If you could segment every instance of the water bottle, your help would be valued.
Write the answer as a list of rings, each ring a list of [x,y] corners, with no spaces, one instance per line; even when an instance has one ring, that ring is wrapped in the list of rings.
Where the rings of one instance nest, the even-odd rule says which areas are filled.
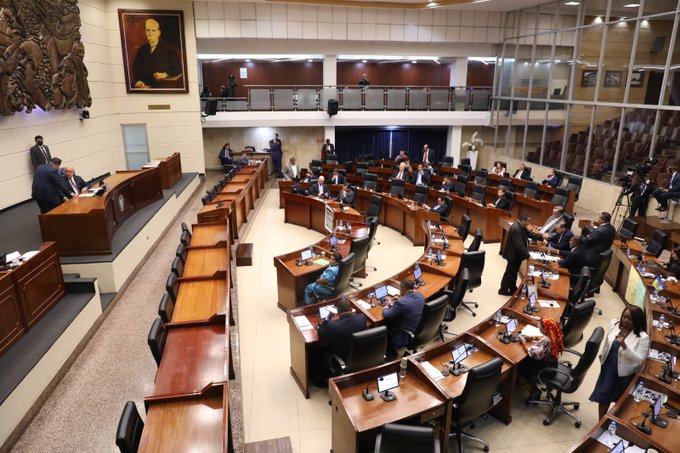
[[[338,222],[338,230],[342,230],[343,228],[343,222],[344,221],[340,220]]]
[[[400,364],[399,377],[400,381],[405,379],[406,375],[407,365],[407,360],[404,356],[404,358],[402,358]]]
[[[552,254],[552,247],[550,243],[548,243],[548,253],[549,255]]]
[[[527,287],[526,283],[524,283],[521,290],[521,299],[525,299],[527,296]]]
[[[312,258],[314,257],[314,253],[313,248],[312,246],[309,246],[309,251]]]
[[[617,426],[616,422],[612,421],[609,425],[608,428],[608,432],[610,435],[611,436],[616,436],[616,430]]]
[[[502,313],[500,309],[496,311],[495,318],[495,325],[498,326],[501,324]]]
[[[639,381],[639,382],[633,394],[634,400],[637,404],[641,401],[643,393],[644,393],[644,385],[642,381]]]
[[[629,259],[631,255],[630,248],[631,247],[627,247],[626,251],[626,255]]]
[[[658,320],[657,326],[657,330],[660,331],[662,331],[664,327],[665,317],[662,313]]]
[[[652,300],[652,302],[657,302],[659,297],[659,294],[658,289],[655,289],[653,293],[651,298]]]

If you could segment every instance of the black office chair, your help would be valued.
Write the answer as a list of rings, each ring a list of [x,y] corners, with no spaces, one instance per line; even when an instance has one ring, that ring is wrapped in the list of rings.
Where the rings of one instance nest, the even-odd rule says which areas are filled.
[[[170,296],[167,292],[162,295],[160,305],[159,303],[158,313],[162,321],[166,324],[171,322],[174,311],[174,303],[170,297]]]
[[[443,323],[447,310],[449,300],[448,295],[444,294],[439,297],[424,304],[421,321],[413,333],[404,329],[397,329],[406,333],[410,338],[409,344],[404,348],[414,355],[418,349],[425,346],[437,338],[443,341]]]
[[[574,368],[558,363],[555,367],[547,367],[541,370],[538,375],[538,382],[547,388],[547,400],[529,400],[527,404],[538,405],[546,405],[551,406],[551,410],[543,422],[544,426],[550,425],[559,413],[563,412],[570,416],[575,422],[575,427],[580,428],[582,422],[572,412],[568,410],[566,406],[573,406],[574,410],[579,408],[580,402],[562,402],[562,393],[572,394],[577,391],[584,380],[588,370],[597,357],[604,334],[603,327],[597,327],[593,332],[588,340],[583,354],[572,352],[581,358]]]
[[[463,449],[462,441],[463,437],[484,444],[484,452],[489,451],[489,444],[484,440],[465,431],[466,427],[472,425],[475,419],[487,413],[503,399],[497,389],[501,379],[501,373],[503,362],[501,358],[496,357],[480,365],[473,367],[469,370],[465,386],[460,397],[454,401],[452,416],[452,431],[449,437],[456,437],[458,451],[462,453]]]
[[[508,206],[507,211],[512,211],[514,207],[516,196],[514,192],[510,191],[506,191],[504,195],[505,198],[509,201],[509,205]]]
[[[399,179],[395,178],[391,178],[391,186],[389,191],[390,195],[403,196],[404,192],[404,180]]]
[[[189,232],[187,233],[191,234],[191,231],[185,222],[182,222],[181,224],[181,228],[182,232]]]
[[[575,201],[578,201],[583,179],[577,176],[569,176],[565,189],[574,192],[575,197]]]
[[[466,183],[459,181],[455,183],[453,188],[453,192],[462,197],[466,197],[466,187],[467,189]]]
[[[465,165],[470,166],[471,164],[471,160],[468,158],[461,158],[461,165]]]
[[[176,251],[176,256],[178,257],[182,260],[183,264],[186,264],[187,250],[186,246],[182,243],[180,243]]]
[[[475,185],[472,190],[471,198],[478,201],[482,202],[484,199],[486,194],[485,187],[480,185]]]
[[[482,185],[486,184],[486,179],[488,174],[486,170],[481,169],[476,172],[475,178],[474,180],[475,184]]]
[[[469,233],[470,228],[471,224],[471,219],[467,214],[463,214],[461,222],[457,229],[457,233],[461,238],[463,242],[465,241]]]
[[[512,188],[512,180],[509,178],[501,178],[498,185],[499,188],[504,188],[502,189],[508,190]]]
[[[574,215],[573,215],[565,213],[563,215],[563,219],[565,223],[568,230],[570,230],[573,224],[574,220]]]
[[[178,278],[182,276],[184,268],[184,263],[179,256],[176,256],[173,260],[171,267],[171,272],[177,276]]]
[[[370,368],[380,365],[383,361],[386,353],[388,337],[387,326],[381,326],[353,333],[350,342],[349,352],[346,361],[336,354],[332,354],[329,358],[329,367],[332,375],[336,376]]]
[[[462,303],[470,281],[470,274],[468,268],[463,268],[459,270],[456,278],[456,282],[453,291],[447,290],[440,291],[440,294],[446,294],[448,298],[448,304],[446,313],[444,319],[445,322],[450,322],[455,320],[458,309]],[[448,326],[444,326],[444,334],[448,331]]]
[[[638,226],[638,222],[630,218],[626,218],[623,222],[619,232],[620,236],[622,240],[629,240],[635,237],[637,230]]]
[[[375,446],[374,453],[440,453],[440,443],[437,435],[432,427],[424,427],[408,425],[394,424],[385,424],[377,436]]]
[[[467,164],[462,163],[458,165],[458,167],[459,169],[468,174],[470,174],[472,170],[472,169],[469,163]]]
[[[656,230],[653,235],[652,240],[648,245],[647,251],[653,255],[658,258],[663,251],[665,243],[669,235],[660,230]]]
[[[174,303],[178,302],[177,301],[179,286],[178,278],[172,271],[168,277],[166,281],[166,291],[169,296]]]
[[[446,208],[444,212],[440,214],[440,221],[445,222],[443,221],[447,221],[448,217],[449,216],[453,206],[452,198],[449,196],[444,196],[443,199],[446,206]]]
[[[481,279],[485,263],[485,250],[478,250],[480,251],[466,252],[462,254],[459,268],[468,268],[470,275],[470,281],[467,288],[470,293],[476,288],[480,287],[482,282]],[[463,301],[460,307],[467,309],[473,316],[477,315],[471,307],[472,306],[478,309],[479,305],[477,302],[467,302]]]
[[[442,162],[441,166],[444,167],[453,167],[454,165],[454,158],[450,156],[444,156],[442,160]]]
[[[211,199],[208,195],[204,195],[201,199],[202,205],[204,205],[208,204],[211,200]]]
[[[591,269],[592,273],[590,284],[586,293],[586,297],[593,297],[595,293],[599,293],[599,289],[604,281],[604,277],[611,261],[613,254],[612,250],[608,249],[600,254],[598,262],[595,268]],[[597,308],[598,315],[602,315],[602,309]]]
[[[350,279],[354,269],[354,263],[355,255],[351,252],[339,262],[339,269],[333,286],[331,295],[323,299],[315,293],[314,295],[321,300],[325,300],[338,297],[344,293],[350,287]]]
[[[563,317],[566,318],[570,316],[570,312],[573,307],[583,302],[591,282],[592,274],[591,269],[587,266],[583,266],[579,275],[577,276],[573,276],[574,284],[570,289],[566,308]]]
[[[523,192],[523,195],[530,198],[535,198],[538,192],[538,183],[534,182],[527,182]]]
[[[592,318],[596,304],[594,300],[590,299],[578,304],[574,306],[568,319],[562,328],[563,338],[563,342],[565,347],[565,351],[576,354],[576,352],[571,349],[580,343],[583,338],[583,333]],[[568,362],[564,362],[563,363],[568,364]]]
[[[376,194],[372,194],[370,198],[369,206],[365,214],[366,217],[379,217],[381,211],[382,205],[382,197]]]
[[[377,180],[377,174],[373,173],[368,173],[368,172],[364,174],[364,184],[363,188],[366,190],[376,190]]]
[[[427,200],[428,197],[429,187],[425,185],[417,185],[415,189],[415,193],[413,199],[416,202],[425,204]]]
[[[352,240],[349,251],[355,255],[353,265],[352,276],[363,268],[368,255],[368,252],[371,246],[371,237],[370,234],[361,238]],[[363,285],[361,283],[351,284],[355,281],[353,276],[350,280],[350,286],[357,290]]]
[[[473,241],[467,249],[468,252],[474,252],[479,250],[481,245],[483,241],[483,233],[481,229],[477,228],[473,237]]]
[[[142,434],[144,427],[144,423],[133,401],[127,401],[121,414],[116,432],[116,444],[121,453],[136,453],[139,447]]]
[[[160,318],[156,318],[153,323],[149,332],[147,341],[153,356],[158,366],[160,365],[164,349],[167,336],[167,331],[161,319]]]
[[[552,198],[551,201],[552,204],[566,208],[569,196],[569,190],[564,188],[559,188],[559,187],[555,189],[555,193]]]
[[[380,244],[381,243],[374,238],[376,234],[378,225],[378,217],[367,217],[365,221],[369,228],[369,236],[371,239],[369,242],[369,248],[367,253],[369,253],[372,248],[374,243]],[[377,267],[366,264],[366,268],[370,268],[377,272]]]
[[[180,239],[180,242],[186,246],[188,247],[190,244],[192,236],[189,232],[182,232]]]
[[[206,193],[209,197],[211,200],[216,197],[217,191],[215,187],[212,188],[206,191]]]

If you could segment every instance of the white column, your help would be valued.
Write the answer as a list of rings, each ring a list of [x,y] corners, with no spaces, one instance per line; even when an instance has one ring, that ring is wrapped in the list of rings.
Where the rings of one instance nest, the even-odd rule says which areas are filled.
[[[335,127],[333,126],[324,126],[324,141],[325,143],[325,139],[330,139],[331,143],[335,144]]]
[[[449,126],[447,134],[447,143],[446,156],[452,156],[454,159],[454,167],[460,164],[461,153],[462,133],[462,126]]]
[[[467,86],[467,79],[468,59],[465,57],[459,57],[453,62],[451,66],[450,77],[450,86]]]
[[[323,85],[337,85],[337,57],[334,55],[325,55],[323,63]]]

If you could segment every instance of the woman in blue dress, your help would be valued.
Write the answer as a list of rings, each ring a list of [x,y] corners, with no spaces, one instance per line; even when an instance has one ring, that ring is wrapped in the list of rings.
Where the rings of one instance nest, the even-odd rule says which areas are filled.
[[[631,382],[640,365],[647,356],[649,348],[649,338],[646,332],[646,319],[642,309],[634,305],[628,305],[623,311],[619,320],[614,319],[610,322],[608,332],[600,355],[601,369],[595,388],[589,399],[599,404],[598,409],[600,419],[604,416],[608,410],[610,404],[615,402],[619,399]]]

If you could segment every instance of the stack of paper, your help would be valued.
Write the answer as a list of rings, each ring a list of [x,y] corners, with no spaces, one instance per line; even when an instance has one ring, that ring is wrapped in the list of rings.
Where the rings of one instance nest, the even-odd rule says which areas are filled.
[[[372,306],[368,303],[360,299],[355,302],[360,306],[360,307],[366,310],[370,309],[371,307]]]
[[[560,308],[559,304],[554,300],[539,300],[538,302],[541,307],[546,308]]]
[[[301,330],[310,330],[314,328],[306,316],[302,315],[300,316],[293,316],[293,319],[296,324],[300,329]]]
[[[393,296],[399,296],[400,294],[400,290],[391,286],[386,287],[388,291],[388,295]]]
[[[439,380],[443,378],[444,377],[441,373],[441,371],[434,366],[428,361],[424,362],[421,362],[421,364],[430,378],[434,380]]]

